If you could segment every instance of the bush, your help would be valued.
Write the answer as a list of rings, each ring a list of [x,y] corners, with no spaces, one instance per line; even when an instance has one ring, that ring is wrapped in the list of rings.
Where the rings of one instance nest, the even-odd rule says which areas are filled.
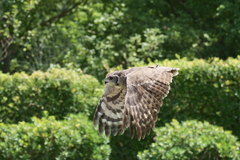
[[[226,130],[231,130],[234,135],[240,138],[240,109],[239,105],[240,93],[239,86],[240,88],[240,76],[239,72],[240,68],[240,57],[237,59],[228,58],[230,59],[223,61],[216,58],[208,60],[196,59],[193,61],[189,61],[185,59],[171,60],[173,61],[166,60],[161,62],[157,61],[146,64],[149,66],[157,64],[161,66],[177,67],[180,68],[179,75],[173,78],[176,84],[172,83],[171,86],[171,90],[168,96],[164,99],[164,103],[160,110],[156,127],[161,127],[165,125],[165,123],[170,123],[172,119],[176,119],[179,121],[184,121],[194,119],[202,121],[208,121],[209,123],[221,126]],[[139,142],[136,140],[130,140],[128,133],[126,133],[120,137],[112,137],[110,141],[112,148],[111,157],[118,157],[118,159],[127,159],[126,156],[130,159],[137,159],[135,152],[136,153],[145,149],[150,145],[154,138],[154,133]],[[143,63],[139,63],[134,66],[147,66]],[[133,150],[129,150],[123,153],[121,152],[126,148],[130,148]]]
[[[1,96],[0,103],[0,121],[3,121],[5,123],[15,123],[19,121],[30,121],[30,117],[35,116],[42,117],[42,111],[47,110],[50,115],[54,115],[58,119],[63,119],[63,117],[69,113],[74,113],[83,112],[88,115],[93,114],[93,110],[97,104],[99,97],[103,90],[99,90],[100,86],[99,82],[93,77],[73,70],[67,70],[63,68],[62,69],[52,68],[46,72],[36,71],[30,76],[24,73],[16,73],[13,75],[4,74],[0,73],[0,92]]]
[[[0,140],[1,138],[0,147],[0,159],[24,159],[22,160],[33,159],[39,160],[68,159],[75,160],[82,159],[107,159],[110,153],[109,145],[107,145],[108,139],[100,137],[96,131],[92,128],[92,122],[88,121],[85,115],[81,114],[76,115],[72,115],[68,116],[65,120],[61,121],[56,121],[54,116],[46,117],[41,119],[35,118],[37,117],[32,118],[33,123],[20,122],[18,125],[14,124],[8,125],[0,123]]]
[[[183,121],[191,119],[196,119],[202,121],[207,121],[214,124],[224,127],[225,130],[232,130],[234,135],[240,137],[240,132],[239,128],[240,122],[240,104],[239,106],[240,92],[239,88],[240,86],[240,71],[240,55],[238,59],[234,59],[230,58],[225,61],[219,60],[218,58],[214,58],[207,61],[200,59],[196,59],[193,61],[188,61],[184,59],[172,61],[164,61],[159,65],[169,66],[173,66],[181,68],[179,75],[175,77],[176,86],[173,84],[171,85],[172,89],[169,96],[164,100],[165,104],[161,109],[159,117],[160,117],[157,126],[162,126],[163,124],[171,121],[171,119],[177,119]],[[173,95],[176,93],[176,96]]]
[[[237,60],[230,58],[224,61],[217,58],[213,58],[208,60],[196,59],[192,61],[188,61],[186,58],[171,61],[167,60],[160,62],[157,61],[149,63],[148,65],[153,65],[157,64],[161,66],[180,67],[179,75],[174,78],[175,84],[171,83],[171,90],[169,96],[164,100],[164,104],[161,109],[157,126],[162,126],[166,123],[169,123],[173,119],[183,120],[194,119],[205,121],[222,126],[227,130],[232,130],[236,136],[240,137],[240,132],[239,128],[240,122],[240,108],[239,106],[240,92],[239,88],[240,84],[240,64],[240,55]],[[141,63],[136,66],[142,66],[145,64]]]
[[[192,159],[190,160],[199,159],[209,160],[216,159],[240,159],[240,143],[237,142],[237,138],[232,135],[228,132],[224,131],[221,127],[211,125],[207,122],[187,121],[180,124],[178,121],[174,120],[169,124],[165,125],[167,126],[161,128],[155,129],[156,135],[156,140],[149,149],[139,153],[138,155],[139,159],[147,160],[154,159],[164,159],[168,160],[177,159]]]

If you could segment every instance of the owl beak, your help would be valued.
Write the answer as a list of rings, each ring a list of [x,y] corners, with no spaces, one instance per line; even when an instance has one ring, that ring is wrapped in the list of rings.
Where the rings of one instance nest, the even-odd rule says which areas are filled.
[[[105,84],[107,84],[109,80],[107,78],[105,81]]]

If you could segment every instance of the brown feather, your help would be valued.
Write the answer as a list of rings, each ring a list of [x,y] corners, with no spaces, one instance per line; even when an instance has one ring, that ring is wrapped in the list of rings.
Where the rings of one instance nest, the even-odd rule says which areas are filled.
[[[132,115],[130,115],[130,130],[131,140],[134,136],[134,120]]]

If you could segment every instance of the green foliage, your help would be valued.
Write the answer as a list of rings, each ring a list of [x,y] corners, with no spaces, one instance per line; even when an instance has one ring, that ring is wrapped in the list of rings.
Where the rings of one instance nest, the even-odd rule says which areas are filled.
[[[234,59],[230,58],[225,61],[215,58],[208,60],[196,59],[192,61],[188,61],[186,58],[175,60],[171,60],[157,61],[149,63],[148,66],[154,65],[174,67],[180,68],[179,73],[174,79],[174,81],[171,85],[171,89],[169,95],[164,100],[163,106],[161,107],[158,120],[155,127],[162,127],[166,123],[170,123],[172,119],[176,119],[179,121],[184,121],[194,119],[202,121],[208,121],[209,123],[221,126],[226,130],[231,130],[234,136],[240,137],[240,132],[239,128],[240,124],[240,109],[239,105],[240,93],[239,87],[240,71],[240,58]],[[134,153],[144,150],[150,145],[154,138],[154,133],[139,143],[136,139],[131,140],[127,132],[122,137],[112,137],[110,143],[112,151],[110,156],[119,158],[120,159],[137,159],[136,154]],[[147,65],[142,62],[135,65],[139,67]],[[122,150],[127,148],[132,149],[123,153]]]
[[[160,59],[163,57],[162,52],[162,47],[167,37],[158,27],[151,27],[145,28],[140,25],[138,27],[138,32],[136,32],[135,27],[130,26],[125,14],[128,10],[127,6],[123,3],[115,3],[115,2],[106,5],[91,3],[87,6],[82,7],[81,13],[76,13],[71,16],[74,20],[80,21],[82,23],[76,23],[71,25],[72,33],[74,32],[74,37],[68,34],[68,38],[73,42],[71,48],[68,53],[64,58],[64,62],[73,66],[82,68],[85,72],[95,76],[100,80],[104,77],[106,73],[113,67],[117,65],[122,65],[125,69],[133,65],[133,63],[141,61],[147,61],[148,57],[152,59]],[[61,24],[61,27],[65,28],[65,24]],[[69,24],[73,20],[67,20]],[[77,39],[77,44],[75,44]]]
[[[170,124],[166,124],[166,126],[161,128],[155,129],[156,137],[155,141],[150,148],[138,154],[139,159],[145,160],[166,159],[166,160],[181,159],[195,160],[202,159],[207,160],[220,159],[224,159],[239,160],[240,154],[240,144],[235,137],[228,132],[219,127],[212,125],[207,122],[189,121],[183,122],[181,125],[177,120],[173,120]]]
[[[14,123],[20,121],[29,121],[32,116],[42,117],[42,111],[47,110],[50,115],[54,115],[57,119],[61,119],[65,116],[70,113],[75,113],[82,112],[88,115],[93,114],[93,110],[94,110],[100,96],[102,89],[98,89],[101,87],[99,83],[94,77],[81,73],[81,71],[52,68],[46,72],[36,71],[30,76],[24,73],[16,73],[13,75],[4,74],[0,73],[0,91],[1,95],[0,104],[0,120],[7,123]]]
[[[239,46],[235,45],[240,39],[239,29],[236,24],[240,23],[240,15],[238,2],[234,1],[213,1],[215,2],[190,0],[184,1],[177,1],[171,2],[166,0],[160,1],[144,0],[146,1],[132,0],[126,0],[124,1],[115,1],[103,4],[99,3],[91,3],[83,8],[79,13],[72,14],[71,18],[78,21],[73,26],[74,37],[67,36],[71,39],[81,43],[81,45],[72,43],[71,47],[75,48],[76,50],[69,51],[68,56],[64,60],[82,68],[89,73],[101,80],[110,67],[111,68],[121,64],[124,68],[128,68],[141,61],[148,63],[148,60],[155,61],[153,60],[176,59],[175,54],[185,57],[191,60],[195,58],[204,58],[219,57],[226,60],[229,56],[236,58],[240,50]],[[93,67],[89,68],[89,64],[94,64]],[[83,56],[85,61],[82,64]]]
[[[46,69],[56,60],[57,56],[63,49],[57,44],[59,43],[54,44],[55,39],[62,37],[55,33],[58,31],[55,26],[59,21],[62,18],[69,15],[72,11],[80,5],[84,3],[83,1],[67,0],[16,0],[1,0],[0,5],[0,45],[2,49],[0,52],[0,61],[3,61],[0,65],[3,72],[10,72],[10,67],[12,72],[15,72],[16,70],[27,71],[33,71],[39,69]],[[50,50],[52,54],[42,52],[46,50]]]
[[[81,68],[84,72],[92,75],[101,80],[109,69],[117,65],[121,65],[125,68],[133,67],[135,63],[142,61],[146,63],[150,60],[176,59],[175,54],[185,57],[189,59],[219,57],[226,60],[230,56],[235,58],[238,54],[240,49],[238,44],[240,40],[239,28],[240,16],[239,2],[235,1],[208,1],[204,0],[170,1],[166,0],[158,1],[147,0],[143,1],[136,0],[110,1],[92,1],[58,0],[39,0],[31,1],[25,0],[21,1],[7,0],[3,0],[0,4],[0,11],[3,21],[0,21],[0,38],[3,51],[10,54],[9,58],[12,63],[9,63],[11,72],[24,71],[30,73],[36,70],[45,70],[52,64],[57,64],[62,67],[77,68]],[[1,55],[0,62],[0,69],[5,70],[7,58]]]
[[[74,160],[83,159],[107,159],[110,153],[110,149],[108,144],[108,139],[100,137],[97,132],[93,129],[92,124],[82,113],[77,115],[71,115],[67,117],[62,121],[56,121],[55,116],[47,116],[41,119],[34,117],[32,119],[33,123],[29,123],[21,122],[17,125],[16,124],[8,125],[0,123],[0,140],[1,138],[0,147],[0,159],[21,159],[26,160],[30,159],[43,160],[54,160],[52,159],[61,160],[70,159]]]
[[[186,59],[182,59],[170,61],[166,60],[159,63],[155,62],[148,65],[158,64],[164,66],[169,66],[176,67],[180,68],[179,75],[175,77],[176,86],[172,82],[170,94],[164,101],[165,103],[161,109],[159,122],[156,126],[161,126],[172,119],[185,120],[191,119],[195,119],[212,123],[223,127],[227,130],[232,130],[234,135],[240,137],[240,132],[239,128],[240,122],[240,109],[239,105],[240,93],[239,87],[240,71],[239,73],[240,67],[240,56],[236,59],[229,58],[225,61],[214,58],[207,61],[200,59],[196,59],[192,61],[187,61]],[[173,95],[176,93],[176,96]]]

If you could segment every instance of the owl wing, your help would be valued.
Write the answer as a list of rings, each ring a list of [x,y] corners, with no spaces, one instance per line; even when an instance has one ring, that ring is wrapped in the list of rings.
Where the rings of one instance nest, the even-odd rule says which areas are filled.
[[[126,88],[119,88],[112,86],[108,86],[111,88],[106,88],[104,93],[100,100],[94,115],[94,124],[95,128],[98,124],[98,129],[100,134],[103,134],[104,132],[107,137],[111,134],[116,135],[119,131],[121,135],[122,134],[124,133],[124,128],[122,127],[123,121],[122,123],[123,118],[122,117],[124,109],[126,90]]]
[[[145,138],[145,135],[150,133],[150,130],[154,128],[157,120],[157,115],[159,112],[160,106],[162,106],[162,99],[166,97],[169,92],[170,88],[170,84],[172,81],[172,77],[178,74],[178,68],[161,67],[156,66],[152,67],[143,67],[134,70],[127,75],[127,91],[125,100],[125,104],[123,116],[123,123],[122,127],[124,128],[128,126],[128,121],[130,121],[130,132],[132,139],[134,135],[134,124],[135,126],[138,139]]]

